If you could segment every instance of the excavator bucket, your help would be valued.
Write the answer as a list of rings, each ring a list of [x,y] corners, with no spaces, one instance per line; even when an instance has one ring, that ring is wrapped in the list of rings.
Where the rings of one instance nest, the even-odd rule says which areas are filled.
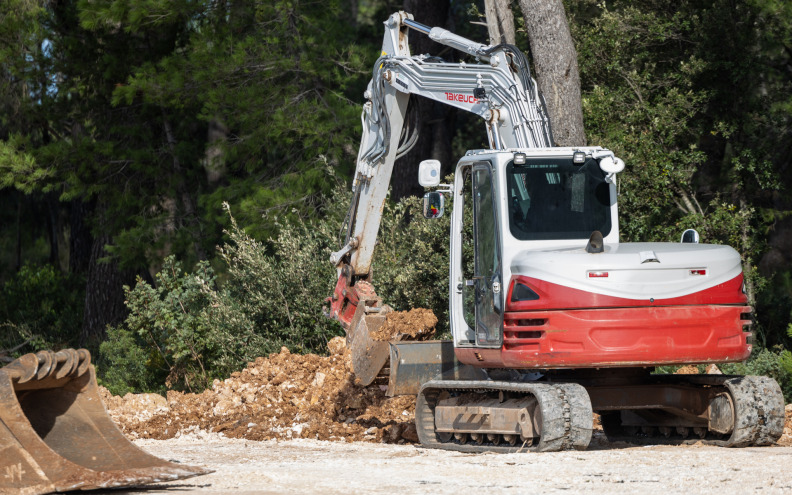
[[[387,362],[390,355],[389,342],[374,340],[371,336],[384,324],[387,314],[393,310],[386,304],[373,314],[367,314],[364,305],[360,303],[347,331],[347,345],[350,350],[352,359],[352,367],[355,375],[362,385],[367,386],[373,382]]]
[[[176,464],[149,455],[127,440],[108,415],[99,394],[94,368],[90,362],[90,353],[86,350],[69,349],[56,352],[44,351],[23,356],[0,370],[0,494],[39,494],[75,490],[136,486],[197,476],[211,471],[203,468]]]

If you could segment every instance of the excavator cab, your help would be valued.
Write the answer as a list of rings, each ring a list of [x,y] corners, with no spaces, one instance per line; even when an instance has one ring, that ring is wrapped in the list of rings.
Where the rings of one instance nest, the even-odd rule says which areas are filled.
[[[572,248],[589,238],[593,231],[601,231],[610,242],[618,242],[618,224],[615,179],[601,168],[597,155],[606,155],[602,148],[555,148],[542,150],[471,152],[459,162],[455,176],[451,234],[451,299],[452,329],[457,345],[484,348],[500,348],[503,343],[503,324],[511,275],[510,265],[512,257],[528,248],[551,246]]]

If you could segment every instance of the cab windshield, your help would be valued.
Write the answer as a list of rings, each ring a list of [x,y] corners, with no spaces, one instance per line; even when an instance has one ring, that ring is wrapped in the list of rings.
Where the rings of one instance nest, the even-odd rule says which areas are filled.
[[[610,200],[610,190],[603,171],[596,160],[589,158],[582,164],[573,164],[572,157],[534,158],[529,157],[524,165],[516,165],[512,162],[507,167],[507,179],[510,229],[513,236],[521,240],[586,239],[597,229],[606,237],[611,231]]]

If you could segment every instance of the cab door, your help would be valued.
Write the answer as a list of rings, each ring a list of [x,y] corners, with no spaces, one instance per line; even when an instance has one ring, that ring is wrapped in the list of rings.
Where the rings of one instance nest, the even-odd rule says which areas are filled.
[[[496,194],[490,164],[478,164],[473,167],[472,178],[473,227],[474,235],[474,277],[470,283],[475,289],[475,333],[476,345],[480,347],[501,347],[503,339],[503,290],[500,245],[497,210],[495,202]]]

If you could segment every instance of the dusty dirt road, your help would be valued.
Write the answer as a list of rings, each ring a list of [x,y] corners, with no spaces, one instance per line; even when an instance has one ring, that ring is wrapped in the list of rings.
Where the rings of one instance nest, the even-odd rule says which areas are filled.
[[[792,493],[792,447],[730,449],[705,446],[610,446],[597,436],[588,451],[510,454],[465,454],[425,449],[412,445],[332,442],[300,439],[284,441],[257,441],[223,438],[216,434],[191,434],[168,440],[137,440],[136,444],[155,455],[185,463],[204,465],[217,471],[201,477],[158,485],[145,491],[146,495],[163,494],[264,494],[273,493],[372,494],[415,493],[450,494],[473,493],[638,493],[645,494],[778,493]]]

